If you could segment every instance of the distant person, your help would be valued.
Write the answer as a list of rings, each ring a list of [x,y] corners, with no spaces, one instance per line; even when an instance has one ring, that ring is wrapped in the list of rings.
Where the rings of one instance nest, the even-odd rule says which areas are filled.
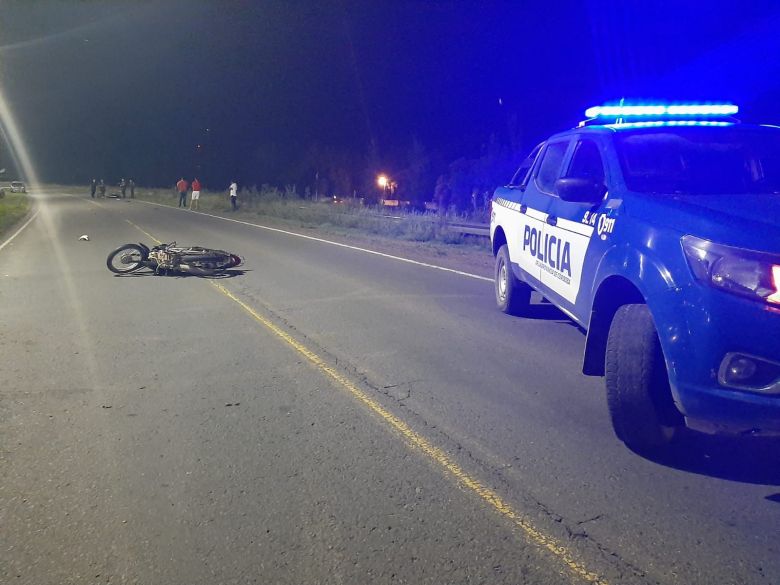
[[[179,200],[178,207],[186,207],[186,196],[188,187],[188,183],[183,177],[177,182],[176,187],[179,193]]]
[[[193,181],[191,186],[192,190],[190,206],[190,210],[199,208],[199,200],[201,188],[201,184],[197,176]]]
[[[98,187],[99,196],[103,198],[105,198],[106,191],[106,187],[105,183],[103,179],[102,178],[99,182]]]
[[[129,179],[128,184],[130,192],[130,198],[134,198],[135,187],[135,183],[133,179],[131,179],[133,178]]]
[[[234,180],[229,187],[229,194],[232,210],[235,211],[237,210],[237,184]]]
[[[127,184],[126,179],[122,178],[119,185],[122,198],[126,198],[126,192]]]
[[[96,179],[92,178],[90,186],[91,198],[95,198],[96,196],[97,187],[97,183]]]

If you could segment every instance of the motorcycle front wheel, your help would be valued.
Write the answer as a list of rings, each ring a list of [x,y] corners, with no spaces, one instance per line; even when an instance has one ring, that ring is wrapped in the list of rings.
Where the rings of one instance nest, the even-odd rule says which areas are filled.
[[[127,244],[118,248],[109,254],[107,261],[107,266],[109,270],[117,274],[124,274],[132,272],[136,270],[142,266],[145,254],[142,248],[135,244]]]

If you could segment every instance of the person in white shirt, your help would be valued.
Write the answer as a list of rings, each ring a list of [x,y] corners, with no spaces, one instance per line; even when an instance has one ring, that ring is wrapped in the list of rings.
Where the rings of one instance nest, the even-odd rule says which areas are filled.
[[[229,187],[230,200],[233,211],[237,211],[237,185],[235,181],[232,181]]]

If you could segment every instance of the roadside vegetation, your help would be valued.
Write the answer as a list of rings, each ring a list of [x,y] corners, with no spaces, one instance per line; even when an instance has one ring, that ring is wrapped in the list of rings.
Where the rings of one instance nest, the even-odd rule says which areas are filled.
[[[7,192],[0,200],[0,240],[4,237],[18,221],[25,216],[29,208],[29,200],[26,194],[22,193],[13,193]]]
[[[265,185],[259,189],[255,188],[242,189],[238,195],[238,212],[232,212],[227,193],[202,191],[199,202],[199,210],[220,215],[273,218],[289,225],[347,234],[351,232],[414,242],[427,242],[488,249],[488,238],[466,235],[449,224],[463,222],[485,222],[484,216],[426,213],[394,208],[364,205],[361,199],[326,199],[318,201],[300,197],[293,188],[281,189]],[[178,193],[172,189],[155,189],[137,188],[136,198],[174,207],[178,206]],[[192,194],[188,193],[187,201],[189,206]]]

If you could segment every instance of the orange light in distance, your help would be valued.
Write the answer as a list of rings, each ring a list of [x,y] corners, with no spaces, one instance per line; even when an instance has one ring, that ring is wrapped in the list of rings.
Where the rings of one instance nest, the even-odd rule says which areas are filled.
[[[775,292],[768,296],[766,300],[770,302],[780,304],[780,265],[773,265],[771,269],[772,271],[772,283],[774,287]]]

